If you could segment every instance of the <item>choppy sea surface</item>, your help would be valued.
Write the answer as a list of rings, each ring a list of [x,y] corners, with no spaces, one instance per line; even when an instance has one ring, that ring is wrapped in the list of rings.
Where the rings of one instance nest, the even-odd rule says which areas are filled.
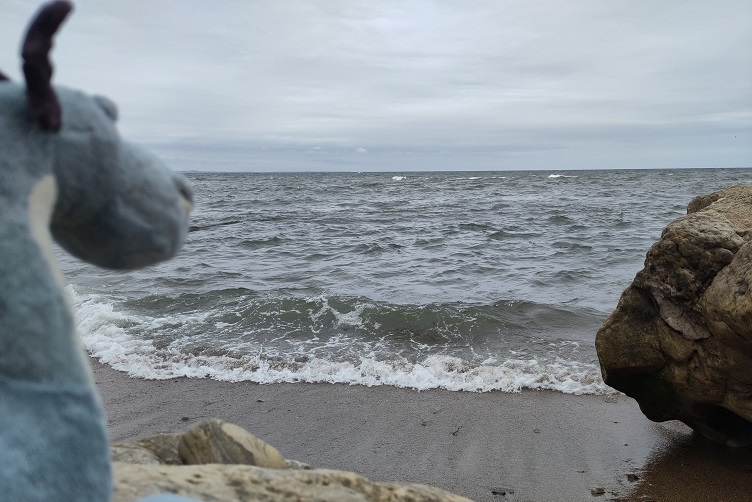
[[[58,251],[86,349],[103,362],[141,378],[202,377],[231,381],[278,382],[327,382],[465,391],[548,389],[574,394],[610,392],[600,376],[594,345],[595,334],[644,262],[645,253],[668,223],[684,214],[690,199],[730,185],[752,183],[752,169],[702,169],[694,170],[636,170],[503,172],[251,174],[189,174],[197,199],[185,248],[173,260],[147,269],[123,273],[96,269]]]

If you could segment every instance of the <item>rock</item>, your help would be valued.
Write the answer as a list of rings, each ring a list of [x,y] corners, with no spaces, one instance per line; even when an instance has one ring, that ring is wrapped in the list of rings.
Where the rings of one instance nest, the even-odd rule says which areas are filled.
[[[286,469],[285,458],[273,447],[248,432],[239,426],[216,419],[209,419],[193,425],[181,437],[178,446],[178,452],[183,464],[242,464],[277,469]]]
[[[128,502],[159,493],[171,493],[191,499],[212,502],[269,501],[320,501],[345,502],[354,501],[427,502],[469,502],[468,499],[429,486],[410,484],[372,482],[352,472],[317,469],[299,461],[284,459],[278,451],[238,426],[214,418],[195,424],[183,434],[162,434],[132,443],[119,443],[112,446],[114,482],[113,502]],[[264,466],[251,465],[252,461]]]
[[[310,465],[296,460],[289,459],[285,459],[285,469],[298,469],[309,470],[314,468]]]
[[[309,502],[374,502],[381,501],[400,502],[471,502],[467,499],[429,486],[413,484],[379,483],[370,481],[355,473],[320,469],[314,470],[288,470],[270,469],[244,465],[140,465],[115,462],[114,467],[114,485],[113,502],[131,502],[150,495],[167,492],[198,500],[215,502],[270,501],[280,502],[305,500]]]
[[[172,434],[161,434],[148,438],[139,440],[134,443],[115,443],[111,448],[111,456],[113,461],[137,464],[156,464],[179,465],[183,463],[180,458],[178,452],[178,445],[183,433],[174,433]]]
[[[158,456],[152,451],[139,445],[131,444],[117,443],[111,446],[111,457],[113,462],[122,462],[135,464],[148,465],[160,464],[162,463]]]
[[[691,200],[687,215],[669,224],[658,241],[648,251],[644,267],[623,294],[617,307],[596,335],[596,347],[605,383],[636,399],[645,415],[655,421],[678,419],[709,438],[734,446],[752,445],[752,187],[736,186]]]
[[[119,462],[146,465],[150,464],[183,465],[178,450],[183,433],[162,434],[139,440],[133,443],[115,443],[111,448],[112,460]],[[284,469],[313,469],[312,465],[291,459],[284,459]]]
[[[591,495],[596,496],[600,496],[605,494],[605,489],[602,487],[596,487],[591,489]]]
[[[167,434],[161,434],[137,441],[135,444],[151,451],[158,457],[161,463],[171,465],[180,465],[183,463],[179,456],[178,449],[179,443],[184,433],[169,433]]]
[[[491,494],[505,497],[505,496],[514,494],[516,490],[504,487],[495,487],[491,489]]]

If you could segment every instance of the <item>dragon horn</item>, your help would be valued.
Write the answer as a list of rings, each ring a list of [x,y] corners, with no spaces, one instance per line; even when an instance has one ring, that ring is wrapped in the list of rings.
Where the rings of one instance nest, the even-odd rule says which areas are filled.
[[[27,86],[27,96],[30,114],[33,120],[37,121],[43,130],[55,132],[61,128],[61,111],[58,99],[51,85],[51,79],[53,71],[52,65],[49,59],[49,53],[53,45],[52,38],[56,31],[73,8],[70,2],[63,0],[57,0],[44,5],[38,12],[27,30],[21,53],[23,60],[23,69]]]

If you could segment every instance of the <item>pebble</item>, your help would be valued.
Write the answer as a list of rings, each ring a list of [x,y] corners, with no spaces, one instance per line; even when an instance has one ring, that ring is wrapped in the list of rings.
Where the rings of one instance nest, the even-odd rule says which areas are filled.
[[[605,489],[602,487],[598,487],[591,489],[591,495],[595,496],[599,496],[605,494]]]
[[[491,489],[492,496],[493,495],[499,495],[503,496],[510,495],[515,493],[514,489],[502,487],[495,487]]]

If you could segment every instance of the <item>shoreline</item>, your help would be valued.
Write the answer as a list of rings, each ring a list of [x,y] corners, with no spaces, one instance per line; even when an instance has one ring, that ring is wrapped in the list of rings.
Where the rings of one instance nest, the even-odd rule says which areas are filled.
[[[247,382],[230,383],[204,379],[141,380],[130,377],[90,358],[94,375],[106,412],[112,442],[129,441],[160,433],[181,431],[200,419],[215,417],[237,424],[277,448],[286,457],[319,467],[353,471],[375,481],[393,481],[429,484],[478,501],[506,501],[533,502],[594,500],[644,500],[646,494],[656,501],[723,500],[734,502],[752,501],[752,449],[736,450],[705,442],[676,421],[658,425],[645,418],[634,400],[625,396],[569,395],[551,391],[469,393],[440,390],[418,391],[385,386],[372,387],[338,384],[258,384]],[[591,489],[604,488],[603,496],[592,496]],[[630,473],[639,479],[630,482]]]

